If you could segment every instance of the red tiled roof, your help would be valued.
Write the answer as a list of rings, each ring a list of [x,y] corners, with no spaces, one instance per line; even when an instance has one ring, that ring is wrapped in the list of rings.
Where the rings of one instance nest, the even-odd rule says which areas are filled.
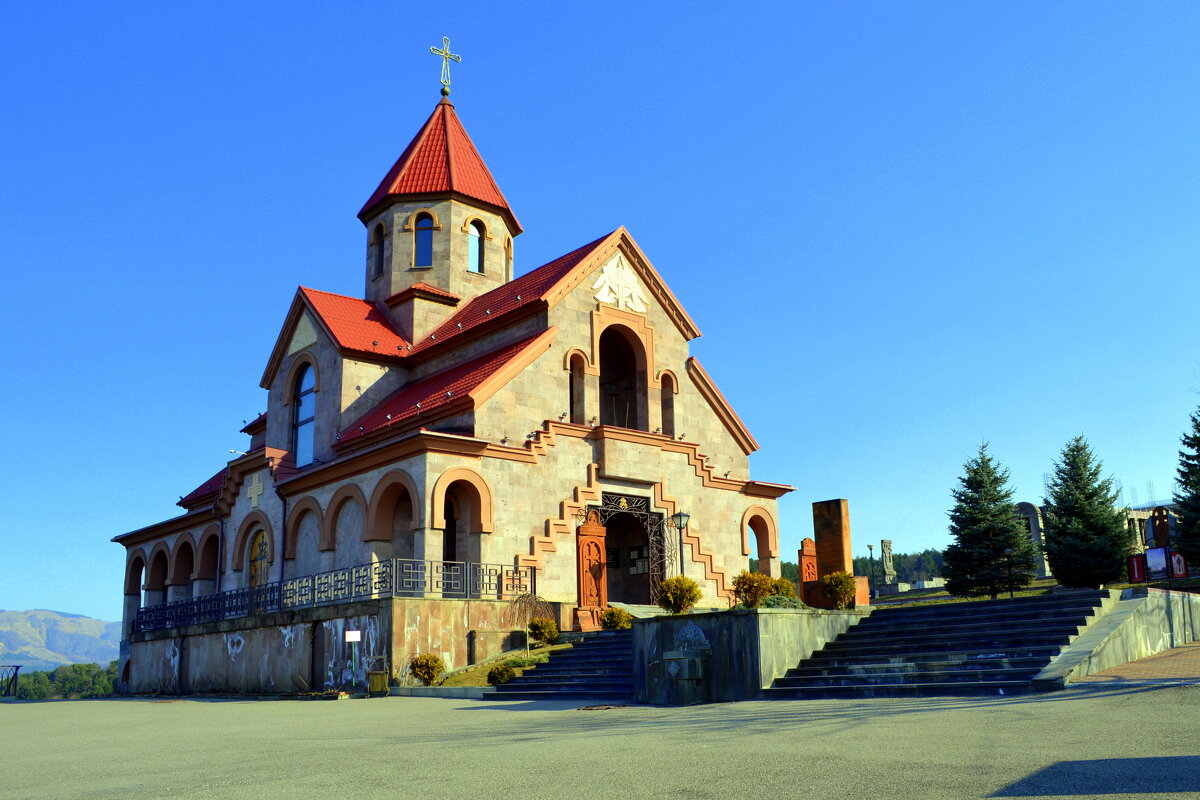
[[[453,305],[461,301],[461,297],[441,288],[422,282],[418,282],[391,295],[384,301],[389,307],[408,299],[412,296],[424,294],[433,295],[439,298],[454,301],[448,305]]]
[[[340,348],[361,353],[392,357],[402,357],[407,342],[396,332],[385,314],[366,300],[300,287],[300,291],[334,337]]]
[[[598,245],[610,237],[610,233],[528,273],[473,299],[458,312],[434,331],[432,336],[414,344],[412,352],[416,353],[464,333],[485,322],[496,319],[513,311],[539,301],[576,266],[595,250]]]
[[[382,401],[378,406],[340,433],[340,443],[344,444],[384,428],[412,421],[419,416],[427,416],[433,411],[470,396],[479,385],[524,351],[534,341],[545,334],[537,334],[508,345],[468,362],[404,386]]]
[[[466,132],[448,99],[443,98],[359,213],[361,219],[375,206],[389,196],[413,195],[452,192],[489,204],[505,211],[518,232],[520,228],[496,182]]]
[[[240,431],[243,433],[249,433],[266,420],[267,412],[261,412],[256,418],[244,426]]]
[[[215,493],[223,487],[228,470],[228,467],[223,467],[218,473],[178,501],[177,505],[185,507],[204,497]]]

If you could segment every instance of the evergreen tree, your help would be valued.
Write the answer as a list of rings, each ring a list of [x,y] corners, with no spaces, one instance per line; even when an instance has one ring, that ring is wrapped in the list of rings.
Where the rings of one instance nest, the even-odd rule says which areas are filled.
[[[1132,551],[1132,535],[1125,525],[1125,512],[1118,507],[1112,477],[1101,479],[1102,463],[1094,456],[1085,438],[1079,435],[1066,444],[1046,488],[1047,495],[1044,501],[1044,531],[1047,555],[1053,576],[1064,586],[1097,588],[1104,584],[1122,580],[1126,575],[1127,557]]]
[[[1012,501],[1013,491],[1008,486],[1009,473],[988,455],[986,443],[980,446],[977,456],[966,462],[959,488],[952,491],[955,503],[950,512],[950,532],[955,541],[943,551],[942,571],[949,593],[960,596],[998,596],[1000,592],[1027,586],[1036,574],[1036,549],[1017,517],[1017,509]]]
[[[1191,430],[1183,435],[1181,441],[1184,449],[1179,452],[1179,466],[1177,470],[1177,486],[1174,494],[1177,522],[1173,544],[1174,548],[1183,554],[1191,564],[1200,565],[1200,410],[1190,415]]]

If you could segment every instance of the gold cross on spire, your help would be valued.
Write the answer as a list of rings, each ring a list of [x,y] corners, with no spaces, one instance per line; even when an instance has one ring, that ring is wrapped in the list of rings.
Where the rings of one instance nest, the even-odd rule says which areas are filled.
[[[441,57],[443,61],[441,75],[442,95],[448,97],[450,93],[450,75],[449,62],[453,61],[457,63],[461,62],[461,57],[450,52],[450,41],[448,37],[443,37],[442,42],[442,48],[430,47],[431,53]]]

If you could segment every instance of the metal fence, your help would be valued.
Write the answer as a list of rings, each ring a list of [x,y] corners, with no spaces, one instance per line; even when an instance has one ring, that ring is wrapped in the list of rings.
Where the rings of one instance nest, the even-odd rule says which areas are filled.
[[[508,600],[523,594],[536,594],[536,571],[534,567],[466,562],[423,561],[397,558],[198,597],[139,608],[134,623],[134,631],[151,631],[264,613],[391,597]]]

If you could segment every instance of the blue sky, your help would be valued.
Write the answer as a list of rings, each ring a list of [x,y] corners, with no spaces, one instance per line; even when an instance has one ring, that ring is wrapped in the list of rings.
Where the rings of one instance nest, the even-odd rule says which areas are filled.
[[[1010,470],[1019,499],[1040,499],[1043,477],[1066,440],[1083,433],[1133,502],[1169,496],[1180,434],[1200,399],[1200,363],[1193,323],[1200,286],[1200,5],[1180,3],[691,3],[685,15],[674,4],[474,4],[342,6],[295,4],[57,4],[53,15],[30,4],[0,6],[0,251],[0,333],[6,344],[0,408],[11,447],[3,466],[0,608],[39,607],[119,619],[123,553],[109,538],[178,513],[173,501],[213,474],[246,439],[237,429],[266,405],[258,381],[296,285],[360,294],[364,231],[354,215],[438,100],[439,60],[428,52],[446,34],[464,61],[453,69],[453,102],[527,232],[516,241],[517,272],[527,271],[624,223],[704,332],[692,347],[763,446],[752,460],[753,476],[798,487],[779,504],[785,558],[810,534],[812,501],[848,497],[857,552],[885,537],[901,552],[944,546],[951,487],[980,441]]]

